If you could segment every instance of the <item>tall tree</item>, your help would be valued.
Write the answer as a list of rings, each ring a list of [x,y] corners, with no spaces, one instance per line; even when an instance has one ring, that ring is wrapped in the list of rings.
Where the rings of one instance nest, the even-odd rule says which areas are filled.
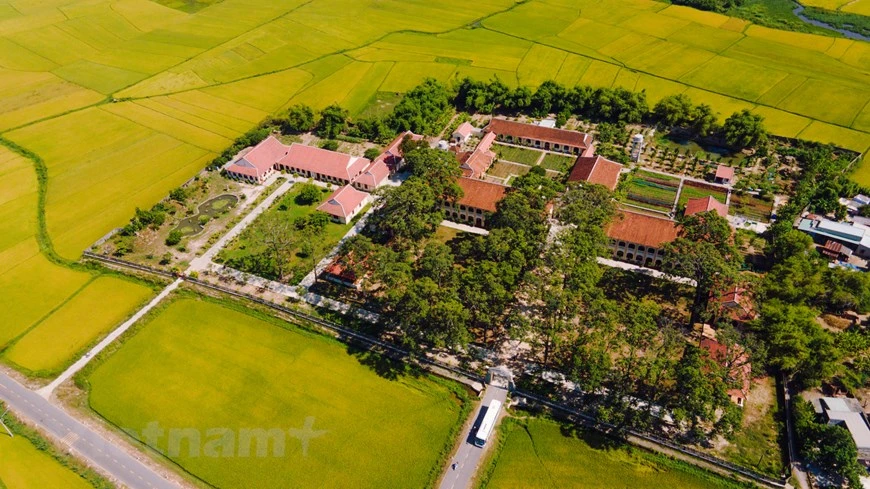
[[[348,117],[348,111],[337,105],[333,104],[323,109],[320,114],[320,119],[317,125],[317,134],[321,137],[329,139],[334,139],[346,129]]]
[[[295,235],[293,226],[288,220],[277,214],[267,214],[263,219],[260,229],[264,246],[269,250],[270,254],[274,260],[276,272],[278,280],[283,280],[285,272],[285,268],[295,244]]]
[[[724,122],[723,129],[725,139],[728,144],[739,148],[752,147],[766,141],[767,135],[763,122],[764,118],[762,116],[751,113],[747,108],[733,114]]]

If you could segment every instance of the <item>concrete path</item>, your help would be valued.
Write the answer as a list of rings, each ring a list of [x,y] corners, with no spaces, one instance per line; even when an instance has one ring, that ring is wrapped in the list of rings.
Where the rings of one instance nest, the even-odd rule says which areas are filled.
[[[194,271],[198,272],[207,268],[216,254],[228,243],[237,236],[252,222],[267,209],[272,205],[272,203],[289,190],[295,183],[295,179],[289,178],[282,185],[253,209],[240,221],[202,255],[192,260],[188,272]]]
[[[55,439],[61,441],[61,448],[70,451],[106,472],[120,485],[134,489],[169,489],[178,487],[143,464],[124,450],[108,441],[39,395],[31,391],[4,374],[0,374],[0,398],[16,415],[29,421]]]
[[[487,387],[478,409],[473,410],[471,416],[471,422],[466,424],[461,433],[461,443],[458,449],[448,461],[448,465],[439,486],[440,489],[470,489],[474,478],[485,453],[493,446],[492,437],[483,448],[474,445],[473,439],[491,401],[498,400],[504,404],[506,400],[508,391],[504,388],[491,385]],[[499,417],[499,421],[504,413],[504,407]]]
[[[488,235],[489,231],[485,229],[464,224],[458,223],[453,222],[448,220],[444,220],[439,224],[442,226],[455,229],[460,231],[465,232],[482,235]]]
[[[654,269],[649,268],[638,265],[601,257],[597,257],[597,262],[602,265],[625,270],[646,275],[680,284],[695,286],[697,285],[695,280],[684,277],[673,276]]]
[[[177,279],[163,290],[151,301],[136,313],[129,319],[113,331],[88,352],[48,385],[38,390],[37,394],[45,399],[49,399],[53,391],[61,384],[72,377],[76,373],[86,366],[88,362],[124,333],[135,323],[152,309],[181,284],[182,280]]]

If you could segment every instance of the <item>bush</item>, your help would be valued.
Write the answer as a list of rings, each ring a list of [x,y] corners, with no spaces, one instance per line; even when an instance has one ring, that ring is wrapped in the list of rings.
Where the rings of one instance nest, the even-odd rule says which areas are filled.
[[[373,147],[374,148],[369,148],[365,151],[364,156],[366,158],[370,160],[374,160],[376,158],[381,154],[381,150],[379,148]]]
[[[169,194],[170,199],[178,202],[183,204],[187,200],[188,196],[186,189],[182,187],[177,188],[172,190]]]
[[[338,150],[339,144],[336,140],[330,139],[322,142],[321,142],[320,146],[323,150],[324,149],[331,151],[335,151]]]
[[[181,232],[177,230],[174,230],[170,232],[165,241],[166,246],[172,246],[176,245],[181,242],[183,236]]]
[[[295,202],[300,205],[310,205],[320,200],[320,188],[314,184],[306,183],[302,187],[299,193],[295,198]]]

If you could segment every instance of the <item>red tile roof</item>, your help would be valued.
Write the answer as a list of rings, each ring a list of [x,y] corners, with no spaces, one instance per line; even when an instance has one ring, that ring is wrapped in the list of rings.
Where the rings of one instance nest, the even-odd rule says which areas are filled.
[[[277,162],[279,164],[298,169],[345,180],[350,182],[370,165],[371,161],[365,158],[356,157],[346,154],[294,143],[290,147],[286,155]]]
[[[493,118],[485,131],[495,133],[499,135],[526,138],[564,145],[575,146],[581,148],[586,148],[592,144],[592,138],[590,135],[576,131],[566,130],[516,122],[503,119]]]
[[[616,188],[623,165],[599,156],[589,157],[580,156],[577,160],[568,178],[569,181],[586,181],[591,183],[603,185],[612,191]]]
[[[720,202],[712,196],[689,199],[686,204],[684,215],[687,216],[703,212],[714,211],[722,217],[727,219],[728,210],[728,206]]]
[[[376,188],[382,184],[390,175],[390,171],[386,163],[380,159],[376,159],[366,170],[355,179],[353,183],[359,185],[366,185],[372,189]]]
[[[495,133],[487,133],[482,139],[475,150],[471,154],[462,164],[462,168],[469,171],[467,176],[479,178],[489,169],[497,155],[490,149],[496,137]]]
[[[655,248],[659,248],[677,238],[678,234],[677,223],[669,219],[655,217],[623,210],[608,227],[607,234],[611,239],[632,243]]]
[[[718,165],[715,176],[718,179],[722,179],[729,180],[733,179],[734,175],[734,168],[728,166],[722,165]]]
[[[728,373],[729,377],[741,387],[737,389],[732,389],[728,391],[729,396],[745,398],[749,391],[751,386],[751,365],[748,356],[740,345],[734,345],[734,350],[729,352],[727,346],[714,339],[703,337],[700,342],[699,347],[710,354],[710,358],[724,367],[731,369]],[[729,361],[733,365],[726,365]]]
[[[401,150],[401,146],[407,136],[413,141],[418,141],[424,138],[422,135],[417,135],[410,131],[405,131],[397,136],[385,149],[383,153],[376,158],[375,161],[384,161],[393,172],[399,165],[404,156]]]
[[[463,139],[467,139],[475,130],[474,126],[473,126],[468,122],[464,122],[455,130],[453,134],[456,135],[456,134],[460,135]]]
[[[369,194],[358,190],[349,185],[345,185],[334,192],[327,200],[316,209],[337,217],[347,218],[353,214],[355,209],[365,200],[369,197]]]
[[[464,196],[459,199],[457,203],[465,206],[490,212],[495,212],[497,209],[497,203],[503,199],[506,194],[508,187],[498,184],[487,182],[481,180],[461,177],[457,180],[457,184],[462,189]]]
[[[270,135],[249,151],[226,167],[226,171],[238,174],[258,178],[274,168],[275,163],[287,154],[289,147],[283,144],[273,136]]]

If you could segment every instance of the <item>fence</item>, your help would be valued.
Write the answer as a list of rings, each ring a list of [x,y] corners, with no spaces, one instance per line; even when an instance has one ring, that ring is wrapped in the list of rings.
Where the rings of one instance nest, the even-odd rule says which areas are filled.
[[[234,297],[248,300],[266,307],[314,324],[338,334],[340,339],[345,341],[349,339],[367,346],[377,348],[392,358],[448,372],[456,377],[458,381],[468,384],[475,382],[483,383],[485,379],[479,375],[426,357],[415,357],[408,351],[393,345],[328,321],[263,299],[249,294],[240,292],[194,278],[184,277],[190,283]],[[779,489],[786,487],[785,480],[776,480],[746,468],[652,435],[631,429],[622,430],[614,425],[599,422],[592,416],[521,390],[514,390],[513,394],[533,400],[554,410],[569,415],[571,420],[611,436],[623,436],[627,434],[680,453],[742,476],[770,487]],[[165,277],[176,278],[171,273],[107,256],[85,252],[84,256],[96,260],[145,272],[158,274]]]

